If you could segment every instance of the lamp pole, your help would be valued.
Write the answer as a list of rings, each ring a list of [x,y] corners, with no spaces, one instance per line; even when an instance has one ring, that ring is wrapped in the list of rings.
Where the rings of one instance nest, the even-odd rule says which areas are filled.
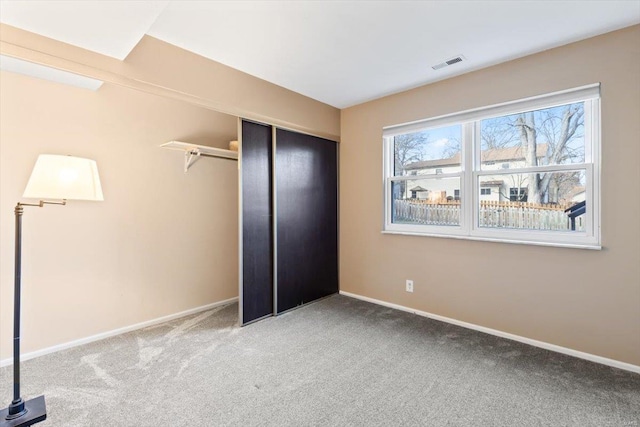
[[[25,404],[20,395],[20,349],[21,289],[21,244],[23,205],[19,202],[14,209],[15,217],[15,261],[14,284],[14,319],[13,342],[13,374],[14,378],[13,391],[13,400],[8,409],[7,421],[24,415],[27,411]]]
[[[14,318],[13,341],[13,399],[9,407],[0,412],[0,427],[25,427],[46,420],[46,403],[43,395],[27,401],[22,400],[20,389],[20,335],[21,327],[20,323],[21,317],[21,266],[22,232],[22,218],[25,206],[31,206],[42,207],[46,204],[54,204],[65,205],[67,201],[57,202],[49,202],[41,201],[37,204],[18,203],[14,209],[15,219],[15,249],[14,292]]]

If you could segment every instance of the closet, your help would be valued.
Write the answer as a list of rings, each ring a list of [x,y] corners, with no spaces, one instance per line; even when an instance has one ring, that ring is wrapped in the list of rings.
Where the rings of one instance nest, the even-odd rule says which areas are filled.
[[[321,138],[249,121],[242,120],[240,126],[240,245],[240,323],[244,325],[269,316],[275,315],[338,292],[338,192],[337,143]]]

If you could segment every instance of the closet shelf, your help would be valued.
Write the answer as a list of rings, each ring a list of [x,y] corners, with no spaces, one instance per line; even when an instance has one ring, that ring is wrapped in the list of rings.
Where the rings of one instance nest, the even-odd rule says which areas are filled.
[[[233,160],[238,160],[238,152],[229,150],[216,148],[177,141],[171,141],[160,145],[161,148],[164,148],[183,151],[185,155],[184,171],[186,174],[189,168],[198,157],[212,157]]]

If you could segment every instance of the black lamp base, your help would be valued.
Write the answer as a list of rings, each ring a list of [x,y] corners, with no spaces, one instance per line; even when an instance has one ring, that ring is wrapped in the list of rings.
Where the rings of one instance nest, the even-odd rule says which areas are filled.
[[[7,419],[9,409],[7,408],[0,410],[0,427],[26,427],[44,421],[46,418],[46,405],[44,396],[40,396],[24,402],[25,404],[26,413],[16,418],[11,419]]]

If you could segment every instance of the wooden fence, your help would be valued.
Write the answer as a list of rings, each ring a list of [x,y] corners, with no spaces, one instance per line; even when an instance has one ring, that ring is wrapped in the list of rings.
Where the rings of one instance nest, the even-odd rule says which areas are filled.
[[[568,231],[571,229],[569,217],[564,211],[570,205],[544,204],[538,204],[519,202],[480,201],[479,222],[479,227],[561,231]],[[394,200],[393,208],[394,222],[431,225],[460,225],[460,201],[454,201],[433,203],[428,201],[411,199],[412,200]],[[576,231],[584,231],[584,218],[579,216],[576,220]]]
[[[460,202],[430,203],[411,200],[394,200],[394,222],[409,223],[431,225],[460,225]]]

